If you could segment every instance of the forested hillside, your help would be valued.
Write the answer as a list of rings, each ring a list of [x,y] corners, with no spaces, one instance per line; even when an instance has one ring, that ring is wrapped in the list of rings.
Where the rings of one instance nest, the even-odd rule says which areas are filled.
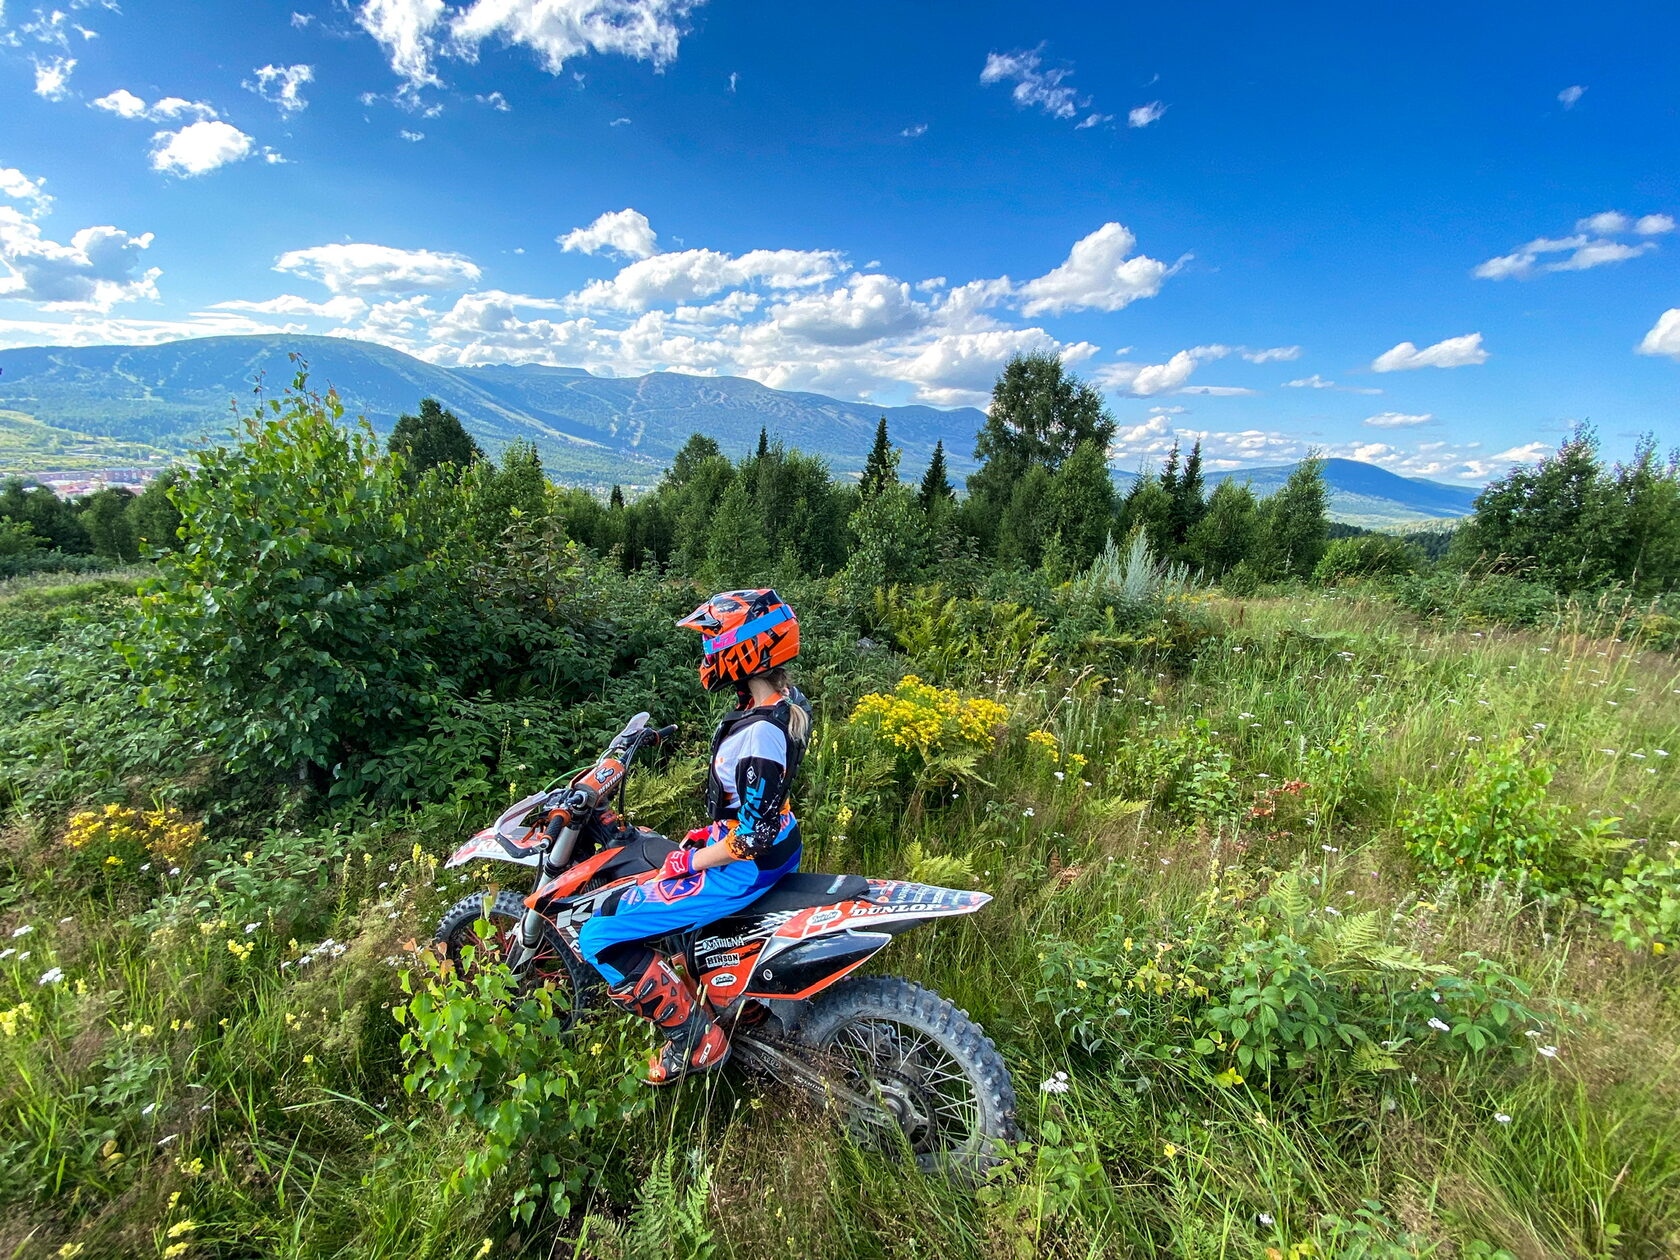
[[[145,497],[67,506],[19,483],[1,496],[0,734],[7,813],[0,863],[0,1244],[17,1256],[676,1256],[1217,1257],[1666,1257],[1680,1253],[1680,778],[1680,468],[1647,441],[1628,464],[1606,465],[1588,431],[1488,488],[1445,550],[1375,533],[1331,538],[1321,461],[1307,459],[1269,492],[1207,478],[1194,444],[1118,493],[1105,467],[1113,417],[1053,356],[1023,357],[999,377],[964,494],[939,446],[910,460],[881,421],[855,483],[766,433],[739,454],[695,434],[648,494],[598,496],[549,483],[539,451],[518,442],[492,461],[442,400],[411,399],[383,442],[302,380]],[[726,702],[696,684],[697,641],[672,623],[713,590],[771,584],[798,611],[804,647],[794,669],[816,712],[796,799],[808,869],[906,878],[990,892],[985,910],[899,938],[871,965],[943,992],[987,1029],[1013,1073],[1024,1137],[971,1176],[941,1177],[769,1085],[726,1074],[658,1093],[634,1086],[647,1032],[606,1014],[560,1034],[541,1000],[492,1001],[441,970],[426,943],[446,906],[504,881],[485,864],[445,872],[441,859],[513,801],[590,760],[627,716],[643,708],[681,733],[628,792],[635,821],[673,834],[697,823],[706,737]],[[998,706],[996,721],[954,721],[977,698]]]

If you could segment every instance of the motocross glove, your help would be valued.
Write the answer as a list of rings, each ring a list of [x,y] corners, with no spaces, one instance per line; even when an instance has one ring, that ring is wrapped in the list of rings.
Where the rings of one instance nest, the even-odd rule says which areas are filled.
[[[662,881],[686,878],[695,874],[693,849],[679,848],[668,855],[660,869],[658,878]]]

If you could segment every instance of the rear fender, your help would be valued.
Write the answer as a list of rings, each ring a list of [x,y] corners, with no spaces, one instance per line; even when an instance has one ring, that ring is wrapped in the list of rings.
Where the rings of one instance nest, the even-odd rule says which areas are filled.
[[[476,859],[501,860],[529,867],[537,865],[540,860],[539,846],[543,837],[540,830],[533,829],[528,844],[525,839],[512,839],[490,828],[478,833],[453,853],[444,865],[446,870]]]
[[[731,1002],[737,996],[771,1000],[798,1000],[808,998],[846,976],[869,959],[892,939],[889,933],[844,931],[827,934],[792,945],[769,958],[760,955],[748,976],[721,986],[730,992]],[[744,980],[744,991],[734,987]],[[720,988],[714,980],[709,988]]]
[[[992,900],[989,894],[913,883],[870,879],[868,893],[858,899],[802,910],[788,916],[774,934],[776,942],[795,941],[850,929],[900,931],[924,919],[970,914],[982,908]]]

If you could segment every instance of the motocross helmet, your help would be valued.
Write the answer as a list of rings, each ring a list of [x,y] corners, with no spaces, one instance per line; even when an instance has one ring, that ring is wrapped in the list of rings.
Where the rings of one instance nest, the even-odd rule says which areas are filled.
[[[703,635],[703,656],[698,675],[705,690],[713,692],[732,687],[742,687],[749,679],[791,661],[799,652],[799,627],[793,610],[771,589],[729,591],[715,594],[675,625],[692,629]]]

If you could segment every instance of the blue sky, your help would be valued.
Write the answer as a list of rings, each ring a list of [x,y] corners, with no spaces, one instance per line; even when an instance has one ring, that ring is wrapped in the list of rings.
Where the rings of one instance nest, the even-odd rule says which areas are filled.
[[[1106,391],[1120,427],[1113,458],[1127,469],[1199,434],[1217,467],[1282,462],[1313,445],[1411,474],[1472,484],[1551,447],[1575,420],[1594,420],[1613,455],[1644,430],[1680,440],[1680,10],[1670,5],[1286,6],[1234,5],[769,4],[763,0],[408,0],[46,5],[3,0],[0,45],[0,346],[134,342],[285,329],[374,339],[443,364],[533,360],[628,375],[668,367],[888,403],[981,404],[1000,365],[1015,349],[1054,348]]]

